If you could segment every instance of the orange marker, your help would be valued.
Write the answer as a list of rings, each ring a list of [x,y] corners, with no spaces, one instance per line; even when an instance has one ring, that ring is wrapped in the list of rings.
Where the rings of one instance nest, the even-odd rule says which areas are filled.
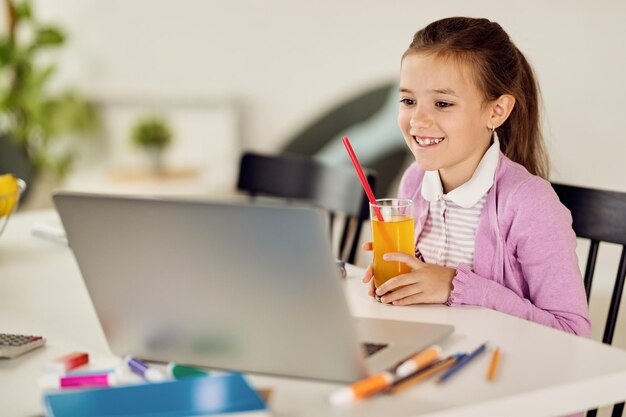
[[[391,372],[380,372],[346,387],[341,388],[330,395],[329,400],[332,404],[336,405],[348,403],[358,399],[363,399],[372,396],[388,387],[393,383],[394,377]]]
[[[500,348],[497,348],[493,353],[489,368],[487,375],[487,379],[492,382],[495,378],[495,375],[497,371],[499,363],[500,352]]]
[[[396,378],[403,378],[431,364],[440,358],[442,354],[442,349],[437,345],[433,345],[428,348],[418,353],[399,365],[396,371]]]

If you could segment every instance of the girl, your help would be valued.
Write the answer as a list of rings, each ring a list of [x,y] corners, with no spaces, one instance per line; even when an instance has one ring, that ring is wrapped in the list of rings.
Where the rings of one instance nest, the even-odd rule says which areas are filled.
[[[435,21],[417,33],[401,60],[399,125],[406,143],[416,160],[402,176],[399,197],[414,199],[415,205],[416,257],[399,253],[386,253],[385,260],[406,263],[412,272],[395,277],[374,289],[372,266],[368,268],[362,282],[370,283],[370,295],[380,297],[381,302],[396,305],[435,303],[480,305],[579,335],[590,336],[591,330],[585,294],[575,252],[576,243],[569,212],[559,200],[547,179],[548,168],[539,125],[538,88],[528,62],[499,25],[486,19],[456,17]],[[370,242],[363,247],[371,251]]]

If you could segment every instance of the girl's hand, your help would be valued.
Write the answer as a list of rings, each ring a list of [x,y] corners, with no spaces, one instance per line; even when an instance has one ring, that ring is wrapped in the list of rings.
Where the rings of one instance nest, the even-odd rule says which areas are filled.
[[[453,287],[452,282],[456,273],[455,269],[427,263],[421,261],[415,257],[404,253],[394,252],[385,254],[383,259],[387,261],[396,261],[404,263],[411,268],[412,272],[400,275],[390,279],[375,290],[375,294],[381,296],[381,302],[396,305],[425,304],[435,304],[447,302]]]
[[[362,283],[370,283],[368,290],[368,295],[375,298],[375,289],[376,291],[375,284],[373,278],[373,266],[374,265],[370,264],[367,269],[362,279]],[[366,251],[373,251],[373,246],[371,240],[370,242],[366,242],[362,244],[362,249]]]

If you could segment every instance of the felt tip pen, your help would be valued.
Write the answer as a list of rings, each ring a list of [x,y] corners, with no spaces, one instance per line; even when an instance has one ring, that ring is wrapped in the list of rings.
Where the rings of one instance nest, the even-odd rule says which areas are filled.
[[[39,386],[44,389],[74,388],[85,387],[107,387],[116,385],[118,382],[117,376],[113,373],[105,373],[101,374],[82,375],[60,376],[50,374],[42,376],[38,381]]]
[[[418,353],[405,361],[396,368],[396,378],[403,378],[431,364],[442,357],[442,349],[437,345],[433,345]]]
[[[209,373],[206,371],[196,368],[178,364],[171,362],[166,366],[166,374],[173,378],[178,379],[195,376],[207,376]]]
[[[77,376],[84,375],[105,374],[117,372],[115,368],[107,368],[103,369],[83,369],[68,371],[61,375],[66,376]]]
[[[47,363],[44,369],[48,372],[64,373],[77,368],[88,363],[89,361],[89,357],[88,353],[80,352],[74,352],[55,359],[52,361]]]
[[[356,400],[370,397],[388,388],[394,382],[394,375],[390,372],[380,372],[346,387],[343,387],[331,394],[329,398],[330,403],[334,405],[339,405],[349,403]]]
[[[454,365],[458,360],[464,356],[463,354],[456,354],[442,360],[439,360],[403,378],[397,379],[387,391],[391,394],[396,394],[402,392],[418,383],[423,381],[438,373],[447,369]]]
[[[442,383],[448,379],[455,374],[468,363],[486,350],[486,343],[484,343],[472,352],[466,355],[457,361],[454,365],[441,375],[437,382]]]
[[[488,370],[487,376],[487,380],[492,381],[496,380],[495,379],[496,373],[498,368],[500,355],[500,348],[496,348],[492,355],[491,361]]]
[[[156,369],[149,366],[145,363],[140,360],[129,355],[125,357],[124,361],[128,366],[135,374],[139,375],[149,382],[161,382],[165,379],[162,373]]]

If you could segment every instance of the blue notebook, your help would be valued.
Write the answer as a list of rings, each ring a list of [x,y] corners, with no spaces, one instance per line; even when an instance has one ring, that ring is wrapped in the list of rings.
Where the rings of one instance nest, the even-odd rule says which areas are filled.
[[[188,378],[159,383],[122,386],[108,388],[88,389],[49,393],[44,396],[45,417],[136,417],[153,416],[164,417],[197,416],[265,410],[266,404],[240,373],[232,373],[223,375]]]

